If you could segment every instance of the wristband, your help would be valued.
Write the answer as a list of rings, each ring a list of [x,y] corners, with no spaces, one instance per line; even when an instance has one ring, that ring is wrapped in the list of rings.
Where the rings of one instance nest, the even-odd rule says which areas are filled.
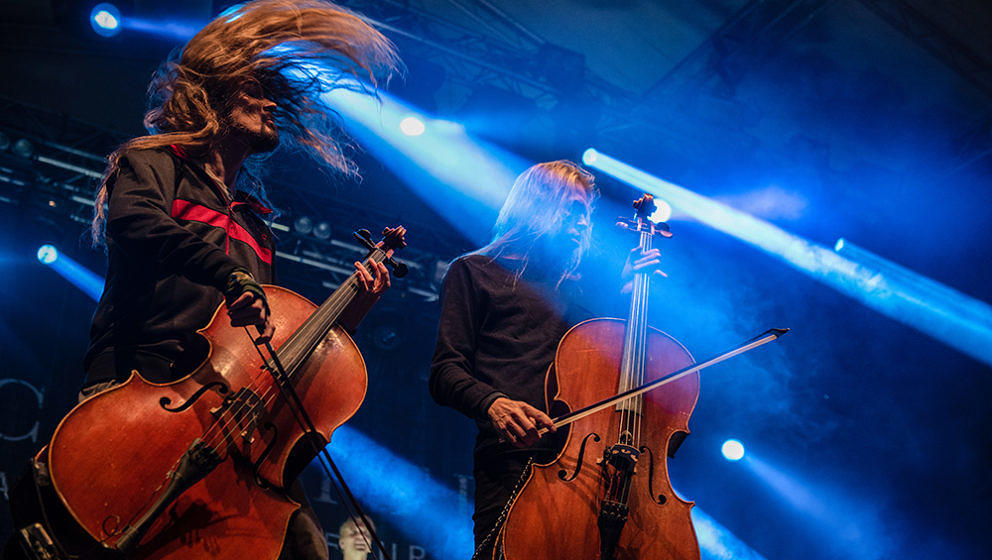
[[[252,293],[263,301],[267,307],[267,299],[265,293],[262,288],[253,277],[248,270],[239,267],[234,269],[228,276],[224,291],[225,303],[229,306],[242,295],[247,292]]]

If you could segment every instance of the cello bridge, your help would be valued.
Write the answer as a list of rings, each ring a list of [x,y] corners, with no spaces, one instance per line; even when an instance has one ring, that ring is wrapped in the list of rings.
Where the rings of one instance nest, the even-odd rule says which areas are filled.
[[[242,388],[236,393],[226,399],[223,407],[214,414],[218,421],[228,432],[235,432],[242,442],[250,446],[255,440],[254,434],[267,412],[260,396],[250,389]]]

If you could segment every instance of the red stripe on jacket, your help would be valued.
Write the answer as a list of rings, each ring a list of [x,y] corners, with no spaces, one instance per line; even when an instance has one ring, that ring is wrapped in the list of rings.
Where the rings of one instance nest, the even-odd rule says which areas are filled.
[[[173,203],[170,215],[174,218],[203,223],[211,226],[223,228],[227,234],[229,239],[233,239],[244,242],[252,248],[260,259],[267,264],[272,265],[272,250],[260,246],[248,230],[233,220],[226,214],[186,200],[176,199]],[[229,247],[225,252],[229,254]]]

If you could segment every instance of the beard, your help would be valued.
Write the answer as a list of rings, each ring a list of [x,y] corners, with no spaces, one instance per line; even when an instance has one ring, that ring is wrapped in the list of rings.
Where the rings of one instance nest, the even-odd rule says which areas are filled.
[[[257,131],[249,136],[249,145],[253,153],[267,153],[275,150],[278,146],[280,142],[279,135],[277,130],[266,127],[262,131]]]
[[[259,130],[257,129],[250,129],[238,123],[232,123],[232,128],[235,135],[240,136],[246,140],[252,153],[256,154],[274,151],[278,146],[280,142],[278,130],[273,127],[265,126]]]
[[[544,263],[546,267],[556,272],[561,271],[567,271],[575,266],[580,262],[583,255],[583,242],[574,240],[570,236],[553,232],[542,236],[536,241],[534,249],[539,261]]]

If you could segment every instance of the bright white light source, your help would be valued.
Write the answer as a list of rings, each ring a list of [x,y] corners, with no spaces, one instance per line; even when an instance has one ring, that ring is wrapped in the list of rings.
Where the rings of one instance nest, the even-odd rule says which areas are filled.
[[[422,135],[425,131],[425,125],[418,117],[409,116],[402,119],[399,126],[401,131],[408,136],[417,136]]]
[[[40,262],[47,265],[53,263],[58,257],[58,252],[56,248],[49,244],[47,244],[40,247],[37,252],[37,257]]]
[[[595,149],[589,148],[583,153],[582,160],[584,164],[589,165],[593,164],[597,159],[598,153]]]
[[[724,442],[721,449],[724,456],[727,460],[733,461],[737,461],[744,457],[745,452],[743,444],[739,441],[734,439],[731,439]]]
[[[663,200],[656,198],[654,200],[657,208],[649,217],[650,220],[654,222],[667,222],[671,216],[672,212],[671,206]]]
[[[117,34],[120,30],[121,18],[120,11],[114,5],[107,3],[102,3],[95,6],[91,12],[91,25],[96,33],[105,37],[109,37]]]

